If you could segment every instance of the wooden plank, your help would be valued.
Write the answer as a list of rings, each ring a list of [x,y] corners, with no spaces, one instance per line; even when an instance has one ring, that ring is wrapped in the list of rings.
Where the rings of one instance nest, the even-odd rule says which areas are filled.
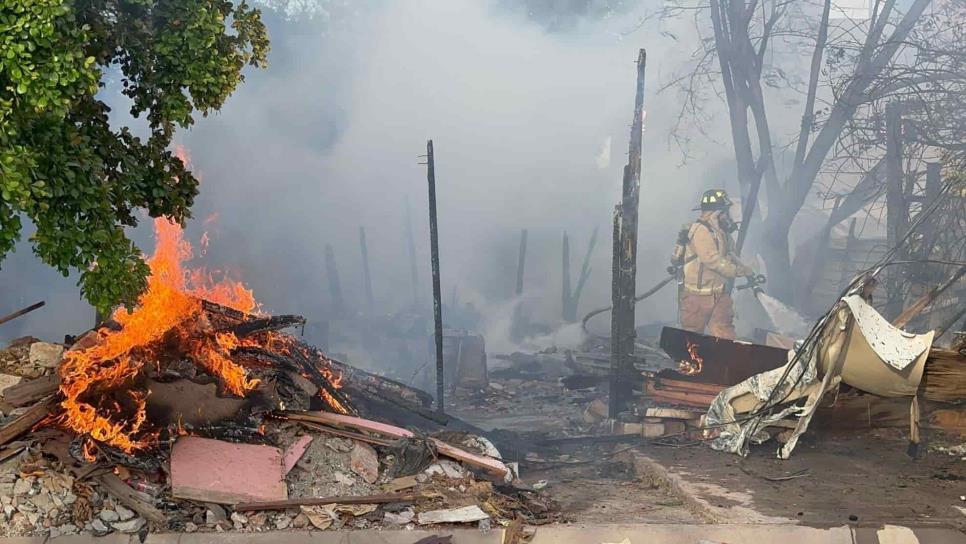
[[[234,511],[243,512],[265,510],[283,510],[300,506],[324,505],[329,504],[378,504],[412,502],[424,497],[411,493],[392,493],[362,496],[305,497],[274,501],[239,503],[234,506]]]
[[[138,493],[112,472],[108,472],[93,478],[105,490],[115,498],[125,505],[138,513],[147,520],[157,523],[162,523],[166,521],[166,517],[163,512],[150,503],[144,500]]]
[[[30,408],[14,420],[0,428],[0,445],[6,444],[25,432],[29,430],[35,425],[47,417],[50,407],[53,403],[53,397],[48,397]]]
[[[704,412],[686,410],[673,408],[659,407],[651,407],[646,410],[645,416],[649,418],[664,418],[688,420],[700,418]]]
[[[655,389],[661,389],[672,390],[678,392],[689,392],[707,395],[716,395],[726,387],[723,385],[683,381],[660,377],[655,380]]]
[[[53,394],[58,390],[60,383],[60,377],[58,373],[54,372],[55,373],[35,379],[22,382],[4,389],[2,393],[4,401],[13,406],[19,407],[31,404],[43,398]]]
[[[645,386],[645,397],[656,402],[665,402],[697,407],[704,408],[708,407],[713,401],[716,395],[698,393],[690,391],[680,390],[659,389],[655,387],[653,383],[647,382]]]
[[[283,412],[284,416],[294,421],[308,421],[344,427],[348,427],[363,431],[371,432],[395,438],[415,438],[414,433],[399,427],[357,417],[325,412]],[[434,438],[430,438],[436,448],[438,453],[465,463],[470,466],[481,470],[493,476],[504,478],[509,474],[509,470],[503,462],[497,459],[472,453],[446,443]]]

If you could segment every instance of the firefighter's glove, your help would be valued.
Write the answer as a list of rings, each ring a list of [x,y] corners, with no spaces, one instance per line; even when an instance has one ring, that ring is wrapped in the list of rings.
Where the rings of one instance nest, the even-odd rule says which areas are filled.
[[[753,277],[755,274],[754,269],[744,263],[738,262],[736,265],[736,275],[743,277]]]

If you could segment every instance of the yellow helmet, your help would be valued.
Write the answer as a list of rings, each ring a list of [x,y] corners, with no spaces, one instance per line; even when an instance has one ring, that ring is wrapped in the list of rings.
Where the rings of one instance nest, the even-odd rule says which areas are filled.
[[[701,199],[699,209],[703,211],[714,210],[721,210],[728,209],[733,203],[730,199],[725,191],[721,189],[710,189],[704,193]]]

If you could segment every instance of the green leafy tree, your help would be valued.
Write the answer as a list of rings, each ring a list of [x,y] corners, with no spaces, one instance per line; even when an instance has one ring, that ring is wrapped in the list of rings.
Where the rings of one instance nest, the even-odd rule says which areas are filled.
[[[227,0],[0,0],[0,259],[12,249],[22,233],[21,217],[28,217],[37,227],[31,246],[38,257],[67,276],[72,269],[79,270],[82,295],[102,312],[117,304],[132,304],[145,286],[148,271],[138,248],[125,236],[124,227],[137,225],[136,210],[145,209],[151,217],[166,216],[182,223],[189,215],[199,182],[169,148],[176,128],[191,126],[195,116],[219,109],[243,78],[244,66],[265,66],[268,37],[259,10]],[[131,115],[146,118],[150,131],[146,137],[137,137],[124,127],[111,129],[108,119],[109,107],[97,97],[107,72],[120,79],[124,93],[131,101]]]

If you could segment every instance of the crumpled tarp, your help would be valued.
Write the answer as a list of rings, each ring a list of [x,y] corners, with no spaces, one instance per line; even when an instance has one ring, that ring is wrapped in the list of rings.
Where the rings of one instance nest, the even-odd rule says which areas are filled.
[[[761,443],[769,438],[765,428],[789,416],[799,416],[798,424],[788,441],[778,452],[779,458],[788,458],[799,437],[806,429],[823,395],[843,382],[864,391],[882,396],[894,397],[915,395],[934,335],[932,331],[921,335],[911,334],[894,327],[859,295],[845,296],[820,322],[817,340],[803,347],[799,356],[789,351],[789,363],[780,368],[759,374],[720,392],[710,406],[705,418],[705,427],[719,430],[710,445],[713,449],[744,455],[748,452],[748,443]]]

